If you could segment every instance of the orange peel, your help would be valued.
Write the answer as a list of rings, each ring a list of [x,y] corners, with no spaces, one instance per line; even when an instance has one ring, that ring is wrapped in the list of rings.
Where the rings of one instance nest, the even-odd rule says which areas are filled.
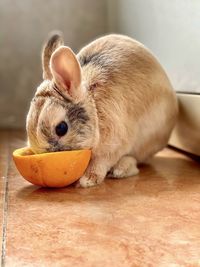
[[[91,150],[87,149],[81,150],[67,151],[55,152],[39,154],[34,154],[30,148],[26,147],[18,149],[13,152],[13,158],[16,166],[21,175],[28,181],[35,185],[46,187],[64,187],[78,180],[84,173],[89,163],[91,156]]]

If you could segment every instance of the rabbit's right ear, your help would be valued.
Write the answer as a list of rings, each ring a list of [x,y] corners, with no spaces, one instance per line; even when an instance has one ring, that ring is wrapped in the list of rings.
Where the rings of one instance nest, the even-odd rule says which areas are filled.
[[[52,78],[52,76],[49,65],[51,56],[54,51],[64,43],[63,40],[62,33],[58,32],[51,33],[49,38],[45,45],[44,46],[42,53],[42,61],[43,77],[44,81],[46,79],[51,80]]]

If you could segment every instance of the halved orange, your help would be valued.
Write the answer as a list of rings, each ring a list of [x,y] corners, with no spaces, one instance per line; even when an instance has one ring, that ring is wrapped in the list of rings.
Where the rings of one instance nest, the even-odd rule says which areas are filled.
[[[86,149],[84,150],[64,151],[39,154],[33,154],[30,148],[27,147],[18,149],[13,152],[13,158],[17,168],[20,173],[25,179],[33,184],[45,187],[63,187],[68,185],[74,182],[80,178],[84,173],[87,167],[91,157],[91,150]]]

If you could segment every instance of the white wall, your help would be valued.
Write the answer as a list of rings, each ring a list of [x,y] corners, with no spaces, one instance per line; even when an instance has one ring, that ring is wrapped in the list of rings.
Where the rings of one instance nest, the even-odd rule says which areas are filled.
[[[166,70],[174,86],[177,91],[189,91],[200,92],[200,0],[175,0],[171,1],[165,0],[109,0],[109,26],[110,31],[117,31],[121,33],[127,34],[140,41],[150,48],[159,59]]]

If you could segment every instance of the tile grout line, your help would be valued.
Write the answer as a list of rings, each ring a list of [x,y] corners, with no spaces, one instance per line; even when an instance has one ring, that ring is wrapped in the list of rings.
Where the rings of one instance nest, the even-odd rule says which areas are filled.
[[[7,150],[8,152],[7,157],[7,161],[8,163],[6,168],[4,177],[5,177],[4,187],[3,202],[3,212],[2,229],[2,244],[1,251],[2,249],[1,262],[1,267],[5,267],[5,263],[6,249],[7,226],[7,222],[8,204],[8,172],[10,165],[10,160],[11,160],[9,148],[8,143],[7,144]]]

